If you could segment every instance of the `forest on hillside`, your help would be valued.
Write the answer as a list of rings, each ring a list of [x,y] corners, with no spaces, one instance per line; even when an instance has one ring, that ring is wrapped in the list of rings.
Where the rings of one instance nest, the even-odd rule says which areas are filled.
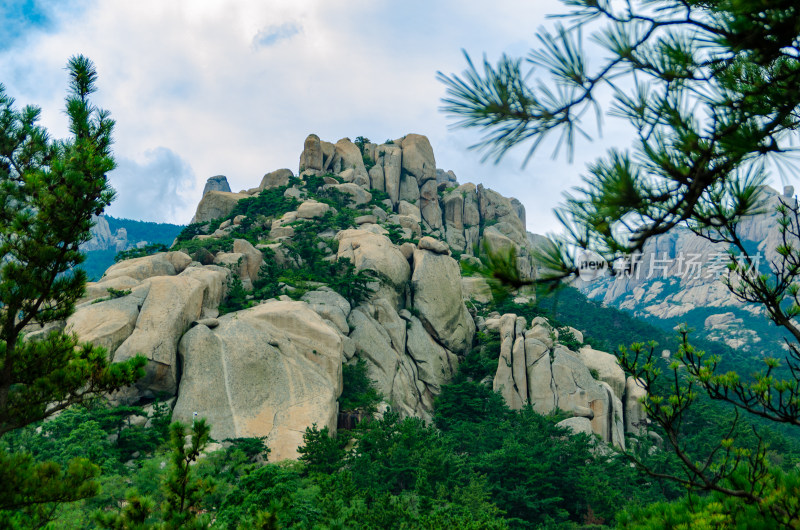
[[[128,241],[132,244],[143,242],[149,245],[163,245],[168,248],[180,232],[185,226],[166,223],[160,223],[119,218],[105,215],[112,235],[121,228],[127,231]],[[89,251],[85,253],[87,258],[80,267],[85,270],[90,281],[97,281],[109,267],[115,263],[115,259],[118,253],[116,249],[109,248]]]

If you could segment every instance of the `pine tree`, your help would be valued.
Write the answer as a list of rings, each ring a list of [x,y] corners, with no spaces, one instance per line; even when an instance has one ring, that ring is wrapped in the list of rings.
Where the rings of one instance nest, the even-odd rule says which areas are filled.
[[[86,276],[77,266],[85,259],[78,246],[91,238],[92,215],[99,215],[114,197],[105,175],[115,167],[111,150],[113,123],[107,111],[95,107],[88,97],[94,92],[97,75],[92,62],[80,55],[69,60],[70,90],[65,102],[71,137],[64,140],[52,140],[45,129],[38,124],[40,109],[31,105],[19,110],[0,84],[0,435],[40,420],[93,396],[118,389],[142,376],[145,359],[139,356],[125,363],[110,364],[105,349],[82,343],[56,325],[74,312],[75,304],[84,293]],[[16,516],[3,511],[35,507],[39,516],[46,516],[53,503],[77,500],[94,494],[96,486],[91,480],[99,470],[85,459],[74,459],[66,469],[51,463],[36,463],[26,454],[8,454],[0,448],[0,518]],[[36,337],[27,340],[26,334],[48,326]]]
[[[459,119],[458,124],[486,131],[477,147],[498,160],[517,144],[531,141],[529,158],[550,134],[560,135],[557,149],[565,145],[570,155],[577,138],[588,135],[583,125],[589,117],[603,115],[603,90],[613,97],[610,113],[628,121],[636,135],[631,149],[614,149],[590,166],[583,184],[558,213],[567,233],[542,260],[552,282],[576,275],[576,252],[589,248],[611,262],[641,250],[649,239],[683,225],[708,240],[731,245],[728,287],[741,301],[760,304],[767,316],[794,337],[787,350],[765,359],[764,369],[753,376],[718,372],[719,359],[694,349],[685,330],[678,359],[665,368],[660,367],[652,345],[637,344],[622,353],[621,363],[628,373],[642,380],[649,394],[645,403],[650,418],[660,425],[684,466],[683,474],[669,476],[694,491],[710,492],[715,500],[703,516],[746,514],[751,527],[799,526],[800,518],[797,496],[800,477],[796,468],[785,474],[769,465],[763,445],[748,449],[724,432],[709,453],[700,455],[685,444],[683,421],[700,394],[735,405],[736,410],[780,423],[800,426],[800,275],[800,207],[791,199],[777,206],[783,239],[770,275],[759,271],[739,232],[740,219],[763,208],[763,185],[775,170],[797,174],[796,157],[800,126],[800,5],[794,0],[563,0],[571,9],[553,34],[541,29],[537,35],[543,46],[527,56],[534,73],[529,77],[521,60],[504,56],[496,67],[485,60],[479,70],[467,56],[468,68],[463,75],[439,75],[447,87],[444,110]],[[663,370],[670,379],[669,389],[656,385]],[[600,47],[588,52],[586,41]]]
[[[210,427],[203,418],[195,421],[191,427],[190,440],[187,447],[186,439],[187,435],[186,426],[177,421],[170,425],[171,465],[169,473],[163,484],[166,499],[162,505],[163,528],[168,529],[204,528],[209,526],[203,517],[198,515],[198,506],[204,494],[209,493],[215,485],[210,480],[192,477],[192,465],[198,458],[209,442]]]

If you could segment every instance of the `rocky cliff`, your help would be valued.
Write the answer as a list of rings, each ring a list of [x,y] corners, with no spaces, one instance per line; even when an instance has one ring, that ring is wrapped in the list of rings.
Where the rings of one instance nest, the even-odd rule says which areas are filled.
[[[92,220],[94,224],[91,230],[92,239],[80,246],[80,249],[85,252],[111,249],[118,252],[139,246],[143,246],[147,243],[145,241],[137,242],[132,242],[128,240],[128,234],[126,229],[121,228],[112,233],[107,220],[103,214],[99,216],[93,216]]]
[[[722,243],[713,243],[684,228],[677,228],[667,234],[655,237],[648,241],[640,256],[635,257],[636,268],[632,273],[600,278],[589,282],[578,282],[578,286],[588,297],[631,312],[636,316],[671,327],[680,322],[687,322],[692,327],[703,332],[706,338],[722,342],[733,348],[755,353],[760,350],[783,346],[781,336],[775,328],[770,326],[760,305],[744,303],[737,299],[724,284],[729,247]],[[795,204],[793,187],[787,187],[782,195],[766,186],[762,191],[763,202],[757,214],[743,218],[739,226],[739,234],[762,272],[769,272],[769,263],[777,263],[781,260],[775,249],[782,243],[776,208],[783,202],[790,201]]]
[[[137,249],[143,249],[149,245],[171,245],[175,237],[182,230],[183,226],[164,223],[157,223],[115,218],[111,216],[102,215],[93,217],[94,224],[91,230],[92,239],[81,245],[81,251],[85,253],[86,259],[79,267],[86,271],[88,279],[99,279],[107,268],[113,264],[117,253]]]
[[[105,346],[115,361],[141,353],[149,359],[146,378],[112,398],[131,402],[164,398],[174,405],[173,418],[190,422],[195,413],[209,419],[215,439],[266,435],[273,459],[295,458],[305,428],[313,424],[336,431],[343,366],[363,361],[370,379],[387,404],[402,414],[430,420],[435,397],[459,369],[459,362],[477,345],[476,330],[501,335],[496,374],[486,380],[514,409],[530,404],[542,414],[562,410],[574,416],[564,423],[574,430],[594,433],[607,442],[624,447],[626,432],[638,432],[644,425],[638,385],[624,377],[613,356],[590,349],[569,350],[558,342],[558,332],[542,318],[530,323],[512,314],[483,314],[491,295],[483,278],[462,276],[459,261],[477,261],[484,241],[492,248],[516,247],[522,275],[535,271],[521,203],[478,185],[458,183],[453,173],[437,169],[432,147],[426,137],[412,134],[382,145],[343,139],[331,144],[311,134],[305,141],[297,176],[289,168],[266,173],[257,187],[232,194],[216,177],[198,205],[194,223],[181,234],[170,252],[123,261],[109,268],[99,282],[89,284],[85,298],[65,325],[84,339]]]

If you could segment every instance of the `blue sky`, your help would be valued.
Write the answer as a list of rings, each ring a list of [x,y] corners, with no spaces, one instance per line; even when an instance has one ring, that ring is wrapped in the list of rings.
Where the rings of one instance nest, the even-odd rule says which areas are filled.
[[[604,141],[582,145],[572,165],[562,157],[552,161],[546,148],[523,170],[520,164],[527,150],[520,147],[498,165],[481,162],[481,154],[466,149],[478,138],[473,132],[448,128],[452,121],[438,110],[445,91],[435,74],[461,72],[465,66],[462,49],[479,61],[484,52],[494,62],[503,52],[523,56],[535,42],[535,29],[552,23],[544,15],[565,9],[555,0],[481,2],[462,0],[388,2],[372,0],[238,0],[54,1],[4,2],[0,18],[0,80],[19,104],[35,103],[43,108],[43,122],[56,137],[68,134],[62,107],[67,82],[64,66],[71,55],[84,53],[96,63],[100,78],[96,102],[117,120],[115,151],[119,167],[109,176],[119,195],[108,213],[139,219],[186,223],[191,218],[207,177],[224,173],[235,191],[256,186],[264,173],[286,166],[296,172],[304,138],[312,132],[329,141],[362,136],[381,141],[413,132],[429,136],[440,168],[453,169],[461,182],[481,183],[525,203],[530,231],[542,233],[559,228],[552,212],[566,188],[579,184],[586,162],[596,158],[610,139],[621,138],[613,123],[607,124]]]

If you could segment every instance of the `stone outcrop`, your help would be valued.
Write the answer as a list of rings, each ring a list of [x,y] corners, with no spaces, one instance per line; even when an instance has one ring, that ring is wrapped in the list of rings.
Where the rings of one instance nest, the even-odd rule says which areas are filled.
[[[616,395],[621,396],[625,394],[626,384],[626,377],[615,356],[605,352],[595,350],[589,346],[584,346],[579,350],[578,354],[586,367],[597,372],[597,378],[610,386]]]
[[[210,191],[203,196],[198,206],[192,221],[194,223],[206,222],[227,216],[234,208],[239,200],[249,197],[247,193],[235,193],[219,191]]]
[[[179,368],[177,358],[177,344],[193,321],[209,315],[216,316],[217,309],[226,291],[230,271],[216,266],[189,267],[191,259],[181,252],[168,252],[121,262],[110,268],[100,282],[87,284],[87,295],[67,322],[68,328],[76,333],[81,340],[89,340],[108,349],[110,359],[121,361],[142,353],[148,360],[145,378],[136,383],[136,388],[126,390],[116,397],[122,399],[173,395],[177,392]],[[111,295],[109,288],[118,290],[122,295]]]
[[[335,210],[327,204],[312,200],[306,200],[297,208],[297,218],[302,219],[311,219],[321,217],[328,213]]]
[[[507,313],[497,318],[487,319],[484,323],[485,328],[499,332],[501,343],[500,357],[493,383],[494,390],[501,393],[510,408],[519,409],[527,405],[543,415],[558,410],[569,412],[581,420],[574,418],[563,424],[578,432],[586,432],[587,427],[603,440],[624,449],[626,432],[640,433],[636,429],[646,421],[643,409],[636,407],[636,400],[642,395],[626,382],[623,373],[620,386],[618,376],[622,373],[611,355],[585,347],[579,352],[571,351],[554,341],[557,332],[541,317],[534,320],[528,329],[524,318]],[[592,370],[598,371],[598,379],[593,378]],[[613,385],[608,384],[604,379],[610,380]]]
[[[270,189],[288,185],[289,183],[289,179],[294,176],[291,170],[284,168],[265,174],[258,188],[259,190]]]
[[[481,277],[461,277],[462,293],[465,300],[473,300],[482,304],[486,304],[492,301],[492,295],[490,287],[485,278]]]
[[[380,168],[380,174],[377,169],[374,174],[376,175],[375,183],[378,184],[382,181],[385,185],[382,187],[375,186],[375,188],[387,193],[392,203],[396,205],[399,200],[400,190],[400,186],[402,151],[401,147],[396,145],[380,145],[376,150],[376,164],[375,168]]]
[[[208,178],[203,190],[202,196],[205,196],[209,191],[231,192],[231,189],[227,180],[226,176],[222,175],[216,175]]]
[[[239,194],[214,189],[205,194],[196,212],[197,222],[226,217],[216,229],[195,235],[193,255],[171,252],[125,261],[110,267],[100,282],[89,285],[82,304],[66,324],[79,335],[106,347],[115,361],[141,353],[148,359],[146,379],[113,397],[132,401],[176,395],[173,419],[191,421],[195,412],[210,421],[215,439],[266,435],[272,459],[295,458],[306,426],[336,428],[343,365],[364,361],[370,379],[389,407],[403,415],[431,421],[434,401],[458,369],[458,361],[475,346],[476,319],[482,331],[495,330],[501,335],[500,357],[492,384],[513,409],[528,405],[545,414],[561,408],[575,416],[563,424],[576,432],[592,432],[607,442],[623,447],[625,433],[646,423],[635,386],[624,378],[611,355],[586,348],[576,353],[558,343],[558,333],[541,317],[528,327],[524,318],[506,314],[495,318],[472,317],[493,295],[483,277],[461,277],[460,260],[476,264],[474,253],[484,242],[493,250],[516,249],[522,275],[533,275],[532,244],[525,231],[523,205],[478,185],[460,185],[452,171],[437,170],[431,144],[424,136],[412,134],[385,144],[355,144],[346,138],[331,144],[309,134],[301,156],[298,181],[287,168],[265,174],[259,186]],[[266,291],[251,290],[265,264],[282,268],[303,267],[312,259],[323,268],[338,260],[350,260],[357,272],[370,271],[370,292],[356,296],[336,282],[298,284],[284,276]],[[291,211],[249,210],[246,215],[230,215],[239,200],[267,189],[278,189],[295,200]],[[246,293],[237,290],[243,309],[219,316],[219,309],[234,276],[239,278]],[[325,218],[309,252],[297,252],[309,225]],[[571,330],[577,341],[583,341],[580,331]]]
[[[433,339],[421,321],[406,310],[396,311],[392,303],[384,299],[377,299],[358,307],[351,312],[348,322],[352,330],[350,337],[354,343],[357,355],[366,361],[369,376],[374,382],[378,391],[403,415],[418,416],[430,422],[434,399],[439,393],[442,385],[448,381],[457,369],[457,356]]]
[[[92,239],[80,245],[80,250],[84,252],[89,252],[99,250],[105,250],[112,249],[119,252],[136,246],[128,240],[127,230],[120,228],[114,233],[111,232],[107,219],[102,215],[97,216],[93,215],[92,220],[93,225],[91,229]]]
[[[728,245],[724,243],[713,243],[682,227],[677,227],[668,233],[651,238],[646,244],[641,254],[634,257],[635,269],[629,274],[620,274],[613,278],[603,277],[588,283],[578,282],[577,286],[590,298],[626,310],[639,317],[686,322],[693,328],[704,330],[706,338],[724,343],[731,347],[748,351],[761,349],[765,351],[784,347],[780,334],[755,333],[752,328],[765,318],[761,306],[741,302],[725,285],[723,280],[727,273]],[[770,262],[778,263],[782,260],[776,250],[781,243],[779,216],[776,209],[781,203],[796,204],[792,189],[781,194],[767,187],[761,187],[761,213],[742,218],[738,225],[737,232],[763,273]],[[712,315],[710,319],[706,308],[714,308],[718,314],[730,314],[726,317]]]
[[[301,154],[299,166],[299,170],[300,174],[310,171],[315,173],[323,170],[323,151],[320,139],[316,134],[310,134],[306,139],[304,143],[304,148]]]
[[[110,352],[114,352],[131,334],[135,327],[143,299],[137,296],[127,296],[122,298],[110,299],[89,305],[70,316],[67,320],[67,327],[78,335],[83,340],[105,348]]]
[[[432,147],[427,137],[417,134],[409,134],[402,139],[401,143],[401,147],[403,151],[402,165],[402,169],[415,178],[419,184],[424,184],[432,179],[435,183],[436,175],[436,168],[434,155]]]
[[[150,393],[154,397],[163,392],[174,395],[177,390],[178,380],[178,366],[176,355],[178,342],[192,321],[197,320],[202,312],[204,286],[198,281],[187,276],[160,276],[149,279],[149,292],[143,303],[131,335],[115,350],[113,358],[115,362],[125,361],[140,353],[144,354],[148,360],[145,378],[137,382],[136,386],[144,393]]]
[[[112,279],[123,277],[127,277],[136,280],[142,280],[156,276],[169,276],[178,274],[184,270],[192,261],[190,257],[182,252],[169,252],[165,253],[160,253],[149,256],[122,261],[112,266],[106,271],[101,280],[104,283]]]
[[[348,335],[350,330],[347,320],[351,310],[351,305],[344,297],[327,287],[323,287],[306,293],[302,296],[301,300],[309,304],[310,308],[335,327],[341,334]]]
[[[305,428],[313,424],[336,432],[338,407],[337,400],[342,388],[341,369],[342,341],[338,333],[305,303],[274,301],[218,318],[219,324],[213,329],[203,325],[194,326],[182,337],[179,348],[183,369],[180,392],[172,418],[189,423],[197,411],[207,418],[212,427],[211,436],[216,439],[267,436],[271,461],[298,458],[297,447],[302,445]]]
[[[361,152],[358,147],[349,140],[345,138],[338,141],[335,145],[335,153],[333,159],[333,169],[335,173],[340,173],[351,170],[346,181],[351,182],[362,188],[369,187],[370,183],[370,179],[364,165]]]
[[[643,401],[647,395],[642,382],[632,377],[628,377],[626,381],[624,410],[625,431],[637,434],[643,434],[648,424],[647,417]]]
[[[535,275],[532,247],[525,229],[525,209],[518,200],[506,198],[489,189],[469,183],[460,186],[452,171],[437,170],[433,149],[427,137],[416,134],[409,134],[400,139],[379,145],[369,143],[363,144],[363,152],[348,139],[339,140],[336,144],[328,144],[312,134],[306,139],[300,165],[301,173],[322,174],[330,173],[336,175],[344,184],[327,183],[353,197],[354,206],[369,202],[368,188],[387,193],[392,208],[388,221],[402,227],[405,237],[411,238],[429,234],[447,243],[454,251],[471,255],[480,244],[482,225],[494,227],[483,237],[498,249],[512,247],[516,250],[521,276],[530,278]],[[375,164],[367,171],[363,163],[366,158]],[[330,159],[324,152],[326,143],[333,151]],[[417,219],[418,227],[412,219]]]
[[[381,288],[381,292],[386,294],[390,299],[399,300],[400,295],[411,275],[411,268],[408,261],[401,251],[386,236],[361,229],[355,230],[342,230],[335,236],[339,242],[337,259],[347,258],[355,265],[357,271],[366,270],[374,271],[384,278],[387,289]]]
[[[452,257],[429,250],[418,249],[413,252],[414,269],[412,279],[413,305],[419,313],[419,318],[435,338],[445,347],[454,352],[464,353],[471,345],[475,329],[474,323],[463,302],[461,286],[460,267]]]

